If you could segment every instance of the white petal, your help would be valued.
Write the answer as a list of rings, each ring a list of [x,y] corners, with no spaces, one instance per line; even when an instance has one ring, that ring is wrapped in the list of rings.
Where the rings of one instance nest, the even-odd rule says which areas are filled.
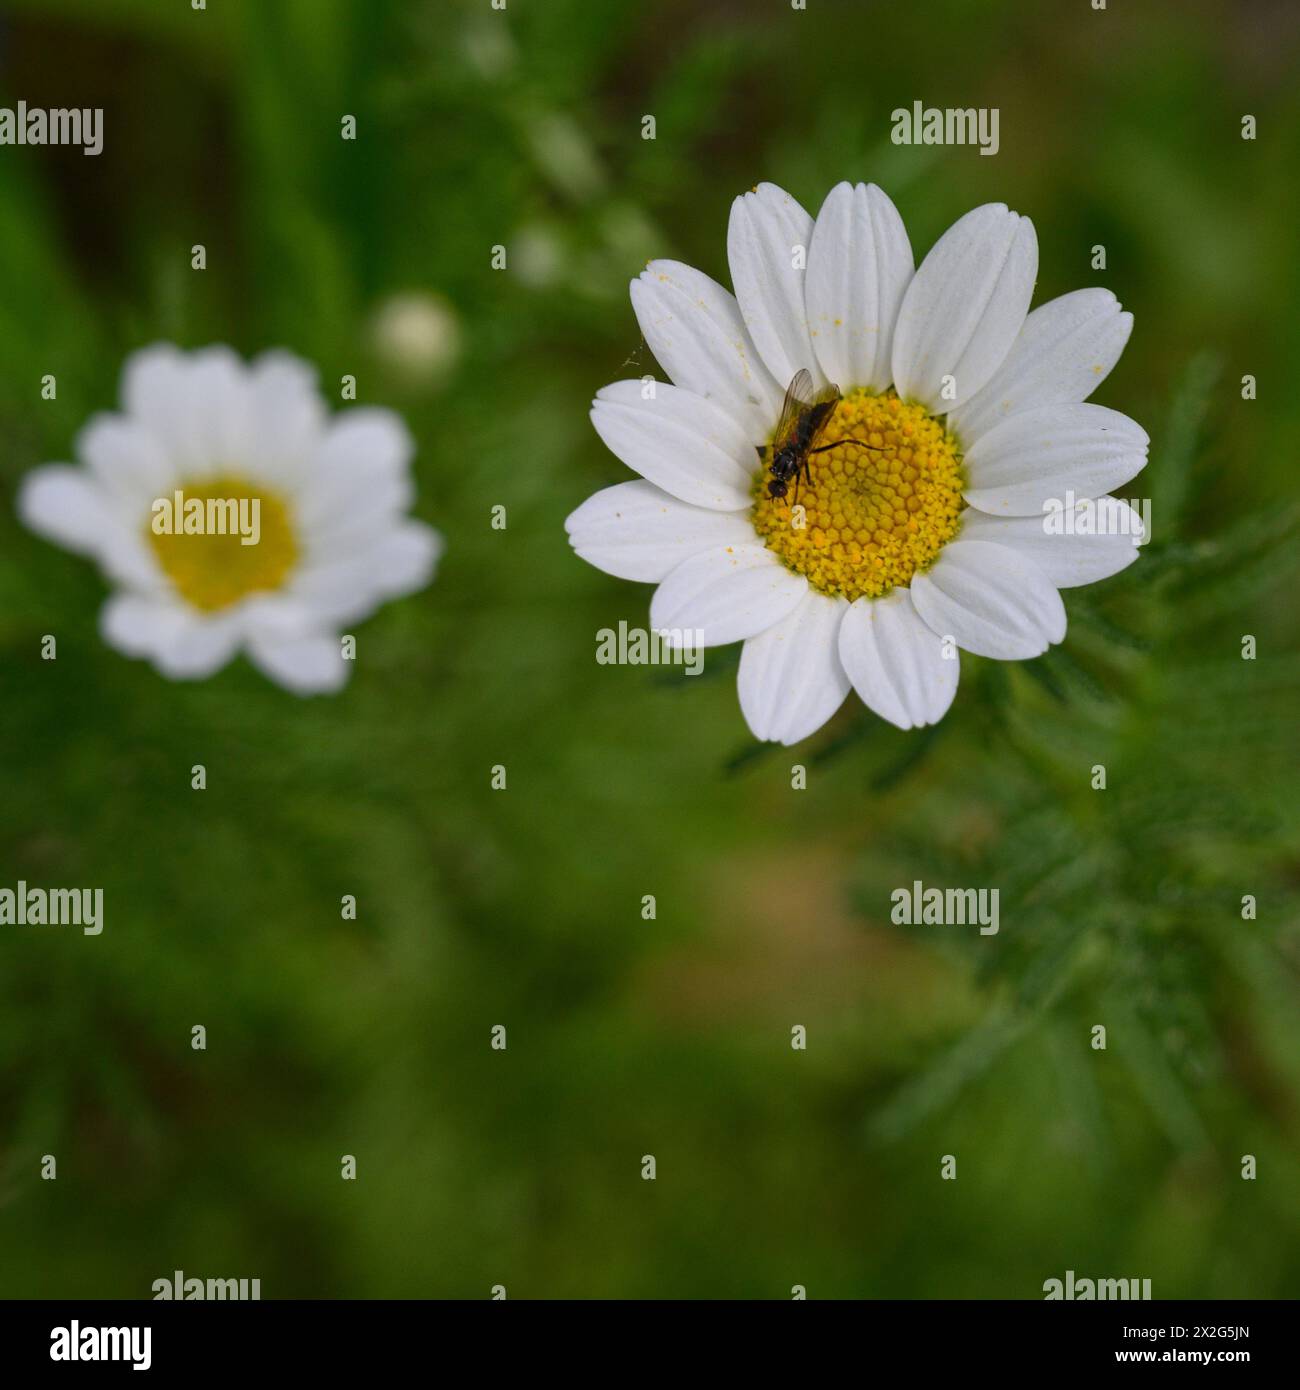
[[[291,692],[301,695],[336,692],[347,682],[350,663],[342,657],[340,640],[337,636],[316,634],[284,639],[252,638],[249,643],[248,654],[251,660],[263,673]]]
[[[919,401],[937,411],[950,411],[985,385],[1005,358],[1025,320],[1037,270],[1037,243],[1032,223],[999,204],[987,204],[961,217],[936,243],[918,269],[904,296],[895,330],[892,359],[894,384],[902,398]],[[944,396],[944,377],[953,377],[953,389]]]
[[[698,645],[721,645],[753,636],[780,621],[795,608],[807,590],[807,579],[786,569],[771,551],[756,543],[741,545],[716,545],[684,561],[660,585],[652,599],[650,613],[652,629],[699,635]]]
[[[565,523],[570,542],[578,555],[601,570],[622,579],[659,583],[686,558],[713,544],[738,545],[753,541],[755,534],[747,512],[722,513],[687,505],[642,479],[609,487],[593,495],[569,516]]]
[[[415,449],[413,437],[400,416],[387,408],[357,406],[333,418],[317,445],[314,456],[316,472],[320,481],[332,483],[362,474],[373,480],[387,479],[408,474]]]
[[[151,434],[165,454],[181,472],[192,472],[201,466],[204,458],[203,442],[190,389],[190,375],[185,353],[170,344],[158,343],[137,351],[126,359],[122,374],[121,395],[125,412],[134,422]]]
[[[420,521],[405,520],[389,528],[376,542],[359,549],[340,547],[314,557],[294,575],[285,592],[294,603],[303,605],[314,615],[316,627],[360,620],[374,611],[382,601],[416,591],[430,581],[443,546],[440,534]]]
[[[130,656],[148,656],[160,673],[174,680],[203,679],[227,664],[235,652],[241,635],[237,613],[205,615],[169,599],[152,599],[122,593],[109,599],[101,610],[100,625],[105,642]]]
[[[818,388],[825,383],[811,345],[804,293],[804,283],[814,220],[794,198],[774,184],[762,183],[756,190],[734,199],[728,227],[727,252],[733,285],[746,328],[766,367],[783,389],[800,369],[809,369]]]
[[[860,598],[850,605],[839,633],[839,658],[861,700],[875,713],[903,730],[936,723],[947,711],[955,696],[959,679],[959,661],[955,648],[946,657],[944,640],[918,616],[908,589],[898,589],[879,599]]]
[[[413,501],[414,487],[408,480],[404,480],[358,499],[358,504],[350,510],[335,509],[331,515],[313,521],[311,525],[298,524],[298,533],[307,557],[305,563],[314,563],[321,557],[329,558],[342,553],[354,553],[380,544]]]
[[[300,487],[297,504],[298,519],[304,530],[346,534],[367,531],[409,508],[415,492],[410,467],[415,443],[401,418],[387,409],[360,407],[344,413],[331,422],[315,448],[311,466]]]
[[[1061,296],[1030,312],[1009,354],[986,385],[952,414],[952,424],[967,448],[1007,415],[1042,406],[1084,401],[1103,381],[1118,360],[1129,337],[1134,319],[1131,313],[1121,312],[1119,302],[1111,292],[1095,286]]]
[[[839,709],[851,685],[837,655],[837,634],[848,603],[811,590],[787,617],[744,643],[738,674],[738,691],[742,711],[755,738],[791,745],[814,733]]]
[[[816,356],[826,376],[846,390],[859,386],[882,393],[892,381],[891,358],[894,326],[902,300],[914,272],[913,254],[901,216],[887,195],[877,186],[844,183],[837,185],[827,197],[817,217],[810,245],[805,289],[809,328]]]
[[[760,464],[754,447],[737,421],[711,402],[675,386],[655,382],[654,398],[645,399],[641,381],[621,381],[599,390],[590,417],[602,440],[622,461],[651,482],[684,502],[718,511],[737,511],[752,505],[751,483]]]
[[[735,298],[723,287],[699,271],[676,261],[654,260],[631,286],[631,298],[643,336],[663,370],[677,386],[710,400],[742,426],[750,444],[765,443],[775,425],[787,381],[778,386],[762,362],[743,323]]]
[[[16,501],[18,515],[25,525],[35,532],[78,553],[95,555],[101,551],[109,535],[121,528],[106,495],[87,471],[67,465],[55,464],[34,469],[23,478]],[[141,527],[147,519],[147,513],[142,513]]]
[[[1044,503],[1052,500],[1070,506],[1069,492],[1076,498],[1095,498],[1128,481],[1145,466],[1148,434],[1127,416],[1103,406],[1079,403],[1044,407],[1010,416],[987,432],[966,452],[965,463],[970,484],[964,495],[969,504],[999,516],[1042,516]]]
[[[178,639],[190,625],[189,612],[172,598],[150,598],[122,592],[109,598],[100,611],[100,634],[110,646],[132,657],[150,656],[158,649]]]
[[[1111,497],[1080,501],[1073,510],[1050,518],[1046,516],[997,518],[971,508],[962,517],[961,538],[968,540],[980,540],[1002,545],[1034,563],[1058,589],[1095,583],[1123,570],[1136,559],[1144,528],[1137,512],[1124,501]],[[1078,535],[1078,527],[1086,522],[1090,532]]]
[[[221,344],[188,353],[184,366],[192,428],[199,473],[226,474],[247,457],[249,436],[251,391],[247,367],[231,349]]]
[[[122,396],[126,416],[152,436],[181,477],[201,477],[215,472],[242,471],[285,485],[300,475],[307,454],[325,419],[324,407],[315,388],[315,372],[304,362],[283,351],[266,352],[247,368],[228,348],[217,346],[186,354],[170,344],[157,344],[133,354],[123,367]]]
[[[92,417],[76,438],[76,452],[126,517],[142,527],[148,520],[153,500],[164,497],[170,500],[174,489],[182,485],[173,458],[154,434],[137,421],[127,416],[100,414]]]
[[[162,569],[142,527],[124,527],[119,524],[107,537],[97,557],[101,568],[106,577],[118,584],[139,593],[168,594],[172,589],[171,581]]]
[[[372,555],[366,551],[350,550],[330,553],[301,568],[295,573],[285,591],[287,598],[313,612],[316,627],[358,621],[368,616],[380,605],[381,591],[374,581]]]
[[[286,638],[303,636],[318,632],[320,625],[319,617],[308,604],[284,591],[252,595],[241,604],[241,619],[243,631],[249,639],[282,640]]]
[[[239,630],[233,622],[211,618],[195,624],[184,632],[175,642],[159,649],[153,655],[154,665],[162,674],[173,680],[193,680],[206,678],[224,667],[235,654],[239,644]]]
[[[1008,548],[983,541],[958,539],[946,545],[928,574],[914,575],[910,591],[917,613],[938,636],[952,636],[959,646],[978,655],[1004,660],[1019,660],[1037,656],[1064,637],[1067,619],[1058,591],[1040,570]]]
[[[249,421],[249,385],[247,369],[234,352],[221,344],[186,353],[169,344],[156,344],[132,354],[124,365],[121,392],[126,416],[132,424],[149,435],[175,471],[192,478],[228,471],[246,456]]]
[[[431,581],[444,547],[443,538],[437,530],[415,519],[404,519],[388,530],[388,534],[373,548],[371,570],[373,582],[384,598],[393,598],[417,592]]]
[[[316,386],[316,373],[306,362],[284,351],[274,350],[262,354],[249,366],[248,421],[248,457],[258,477],[287,488],[301,481],[307,472],[327,422],[327,412]]]

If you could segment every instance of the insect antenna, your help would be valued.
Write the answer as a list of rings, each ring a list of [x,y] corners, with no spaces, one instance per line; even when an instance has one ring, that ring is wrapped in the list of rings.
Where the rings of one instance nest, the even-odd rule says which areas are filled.
[[[818,454],[841,446],[845,444],[855,444],[870,451],[883,452],[883,448],[879,446],[874,446],[855,438],[849,437],[809,450],[809,454]]]

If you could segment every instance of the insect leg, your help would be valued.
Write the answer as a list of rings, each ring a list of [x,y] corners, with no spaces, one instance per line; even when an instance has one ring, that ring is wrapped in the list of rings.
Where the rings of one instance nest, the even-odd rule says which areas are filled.
[[[821,446],[808,451],[811,454],[817,454],[851,443],[872,451],[884,451],[878,446],[872,446],[863,441],[852,438],[846,438],[827,445]]]

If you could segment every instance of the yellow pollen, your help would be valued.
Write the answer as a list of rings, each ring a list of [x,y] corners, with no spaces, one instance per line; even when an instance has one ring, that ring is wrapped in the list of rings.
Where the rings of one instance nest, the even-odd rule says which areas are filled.
[[[956,439],[920,406],[905,403],[892,393],[880,397],[857,389],[843,397],[816,443],[818,447],[854,438],[874,447],[870,451],[850,442],[808,458],[811,475],[799,484],[798,501],[805,523],[798,527],[793,479],[786,498],[768,497],[770,450],[756,479],[753,523],[758,534],[792,572],[804,575],[820,592],[849,599],[881,596],[927,569],[956,533],[963,508],[961,462]]]
[[[161,566],[182,598],[198,609],[209,612],[220,610],[254,593],[277,590],[298,559],[298,547],[286,502],[272,490],[232,474],[180,486],[186,506],[172,518],[171,533],[157,533],[158,518],[152,514],[146,523],[146,535]],[[205,520],[220,513],[225,517],[225,532],[207,529],[197,534],[184,534],[185,513],[192,501],[201,502]],[[241,501],[245,519],[251,515],[253,500],[259,502],[256,544],[244,544],[238,519]],[[208,506],[209,501],[225,504],[219,508]]]

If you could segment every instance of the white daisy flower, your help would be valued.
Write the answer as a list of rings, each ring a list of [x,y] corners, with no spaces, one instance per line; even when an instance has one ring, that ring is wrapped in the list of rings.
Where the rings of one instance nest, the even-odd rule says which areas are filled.
[[[76,454],[85,466],[45,465],[25,477],[18,498],[18,513],[29,527],[66,548],[93,557],[116,590],[101,611],[103,639],[128,656],[145,658],[170,679],[199,679],[213,674],[241,650],[271,679],[299,694],[338,690],[351,664],[343,658],[339,632],[391,598],[415,591],[429,582],[442,545],[438,532],[406,515],[413,498],[412,439],[399,417],[385,409],[358,407],[330,419],[311,367],[285,352],[270,352],[247,364],[221,345],[189,353],[158,344],[128,357],[123,370],[120,413],[95,416],[77,437]],[[256,518],[256,541],[245,543],[254,530],[224,523]],[[186,531],[188,515],[207,530]]]
[[[952,704],[958,682],[957,648],[1002,661],[1033,658],[1064,638],[1067,617],[1058,590],[1111,576],[1133,561],[1143,532],[1136,511],[1106,494],[1143,468],[1149,437],[1131,418],[1084,401],[1114,366],[1129,336],[1133,317],[1100,287],[1075,291],[1027,313],[1038,266],[1033,224],[999,204],[982,205],[960,219],[936,243],[918,269],[898,210],[878,187],[842,183],[832,190],[815,220],[781,188],[765,183],[732,204],[727,249],[735,296],[698,270],[673,261],[652,261],[630,290],[644,339],[673,384],[620,381],[598,392],[591,418],[604,443],[641,478],[597,492],[566,520],[576,553],[613,576],[658,584],[650,606],[651,627],[681,642],[700,632],[705,646],[744,641],[738,680],[741,710],[756,737],[792,745],[834,715],[851,688],[880,716],[903,729],[936,723]],[[798,378],[809,397],[830,403],[804,468],[793,474],[773,444],[785,397]],[[1046,525],[1047,508],[1089,507],[1105,524],[1090,528]]]

